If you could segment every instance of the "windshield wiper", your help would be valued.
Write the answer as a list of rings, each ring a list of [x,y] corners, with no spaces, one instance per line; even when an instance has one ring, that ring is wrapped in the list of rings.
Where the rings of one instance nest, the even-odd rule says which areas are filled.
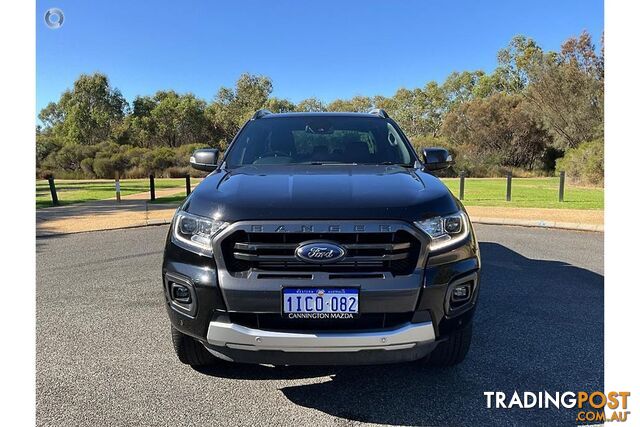
[[[309,162],[305,162],[299,163],[297,164],[316,165],[340,165],[355,164],[355,163],[335,162],[312,161],[311,161]]]
[[[409,164],[403,163],[399,163],[390,161],[386,161],[386,162],[379,163],[376,165],[396,165],[404,167],[413,167],[414,164],[413,163]]]
[[[307,161],[309,162],[294,163],[290,163],[293,165],[297,164],[312,165],[373,165],[377,166],[384,165],[396,165],[404,167],[413,167],[414,165],[413,163],[409,164],[393,162],[394,161],[389,161],[378,163],[366,163],[350,162],[320,161]]]

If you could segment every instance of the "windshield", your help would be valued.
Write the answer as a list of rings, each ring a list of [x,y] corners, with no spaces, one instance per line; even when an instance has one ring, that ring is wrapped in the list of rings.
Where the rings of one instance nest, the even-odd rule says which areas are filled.
[[[341,116],[307,116],[293,117],[289,116],[252,120],[244,127],[229,150],[226,159],[227,168],[234,168],[246,165],[301,164],[399,164],[411,166],[415,160],[413,153],[394,125],[389,121],[375,117]]]

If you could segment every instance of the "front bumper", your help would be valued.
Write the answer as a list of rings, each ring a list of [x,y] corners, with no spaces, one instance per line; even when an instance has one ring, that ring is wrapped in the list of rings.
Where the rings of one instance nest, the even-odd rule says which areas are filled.
[[[368,364],[412,361],[426,356],[436,345],[435,331],[432,322],[415,324],[409,323],[390,330],[354,332],[339,332],[309,333],[270,331],[250,328],[244,326],[222,321],[212,321],[209,325],[205,347],[215,356],[230,361],[248,363],[287,364]]]
[[[177,247],[168,240],[163,267],[163,274],[168,313],[173,326],[180,331],[197,339],[213,354],[225,360],[247,363],[264,363],[281,365],[304,364],[369,364],[403,362],[423,358],[454,331],[467,325],[473,317],[478,296],[480,261],[474,234],[458,247],[441,254],[430,254],[420,271],[408,276],[357,280],[361,290],[361,314],[389,313],[414,313],[411,322],[364,329],[340,330],[289,329],[285,326],[275,327],[239,321],[236,314],[280,314],[280,287],[289,280],[296,285],[310,285],[314,279],[326,285],[326,274],[314,273],[312,280],[281,278],[278,287],[262,279],[257,281],[245,280],[243,289],[228,280],[224,271],[210,258],[196,256]],[[454,285],[468,281],[472,282],[472,298],[462,306],[450,307],[448,301]],[[169,293],[169,281],[180,283],[192,290],[193,302],[188,306],[182,306],[171,300]],[[350,279],[340,279],[339,285],[354,286]]]
[[[271,331],[249,328],[238,324],[216,321],[212,321],[209,325],[207,336],[207,343],[216,346],[226,346],[232,348],[251,351],[272,350],[280,350],[286,352],[355,352],[363,350],[394,350],[410,348],[419,343],[435,342],[435,332],[431,322],[416,324],[408,323],[392,330],[353,332],[338,332],[308,333]]]

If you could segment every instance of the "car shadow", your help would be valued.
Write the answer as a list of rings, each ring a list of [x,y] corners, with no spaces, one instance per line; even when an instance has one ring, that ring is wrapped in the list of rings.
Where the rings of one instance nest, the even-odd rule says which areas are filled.
[[[227,365],[200,371],[213,376],[259,380],[329,377],[329,381],[284,387],[280,391],[293,403],[352,421],[398,425],[479,425],[492,424],[563,425],[576,423],[576,410],[554,409],[488,409],[483,391],[503,391],[510,398],[514,391],[551,392],[603,390],[604,385],[604,279],[602,275],[563,262],[529,259],[498,243],[481,243],[483,266],[479,305],[474,322],[474,334],[470,351],[464,363],[451,368],[435,368],[416,363],[378,366],[328,367],[276,367],[245,365]]]

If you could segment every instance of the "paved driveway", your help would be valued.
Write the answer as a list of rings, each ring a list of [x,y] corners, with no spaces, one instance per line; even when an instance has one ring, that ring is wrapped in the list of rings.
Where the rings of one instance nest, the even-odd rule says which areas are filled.
[[[339,425],[357,422],[418,425],[575,424],[575,414],[569,411],[486,409],[483,391],[562,391],[603,389],[603,234],[498,226],[477,226],[483,260],[482,286],[471,351],[464,363],[452,369],[437,369],[410,364],[367,367],[279,367],[240,365],[197,371],[178,362],[171,347],[168,321],[162,301],[160,266],[167,226],[88,233],[37,239],[37,425],[229,425],[300,424]]]

